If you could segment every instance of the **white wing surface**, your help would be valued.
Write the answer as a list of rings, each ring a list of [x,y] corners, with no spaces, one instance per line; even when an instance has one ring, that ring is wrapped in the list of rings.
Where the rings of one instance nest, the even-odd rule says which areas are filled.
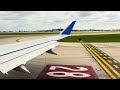
[[[35,57],[45,52],[47,52],[53,54],[55,53],[52,51],[52,47],[53,48],[58,45],[57,39],[58,40],[60,40],[61,39],[69,36],[76,21],[73,21],[67,28],[62,31],[59,35],[46,38],[38,39],[33,40],[24,42],[20,42],[13,44],[0,45],[0,70],[3,74],[8,72],[9,71],[13,69],[19,71],[24,72],[22,71],[29,72],[24,66],[25,63]]]

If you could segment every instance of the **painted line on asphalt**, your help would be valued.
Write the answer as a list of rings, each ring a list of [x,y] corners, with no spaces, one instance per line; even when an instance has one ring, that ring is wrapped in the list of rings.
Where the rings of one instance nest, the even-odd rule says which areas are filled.
[[[109,70],[110,68],[113,72],[115,74],[119,77],[117,78],[120,78],[120,74],[116,69],[116,68],[111,65],[102,57],[98,54],[91,48],[89,48],[91,47],[87,45],[87,47],[100,59],[108,68],[109,66]],[[99,51],[100,51],[100,50],[99,49]],[[110,56],[110,58],[111,58],[111,57]]]
[[[105,71],[112,79],[116,79],[116,78],[109,70],[98,58],[92,51],[91,53],[91,50],[84,44],[82,44],[93,57],[99,64]]]

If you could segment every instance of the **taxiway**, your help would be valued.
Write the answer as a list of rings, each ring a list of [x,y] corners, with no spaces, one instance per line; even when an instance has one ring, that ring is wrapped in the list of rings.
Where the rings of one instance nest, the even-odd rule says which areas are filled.
[[[101,66],[94,58],[86,49],[80,42],[76,43],[59,42],[59,46],[58,46],[53,50],[59,55],[54,55],[46,53],[45,53],[42,55],[40,55],[27,62],[25,65],[27,69],[32,73],[29,74],[23,73],[12,70],[8,72],[8,75],[2,75],[4,74],[0,73],[0,79],[37,79],[35,78],[39,75],[46,65],[51,64],[68,65],[81,65],[92,66],[96,74],[99,79],[111,79],[110,75],[106,73],[106,72],[102,66],[101,68]],[[88,43],[94,45],[96,47],[101,50],[105,53],[113,58],[117,61],[120,62],[120,43]],[[42,36],[29,36],[25,37],[21,37],[7,38],[2,38],[0,39],[0,43],[1,45],[5,44],[16,43],[16,39],[17,41],[19,38],[19,42],[26,41],[34,39],[41,38],[41,37]],[[46,36],[47,35],[43,36],[42,37],[46,37]]]

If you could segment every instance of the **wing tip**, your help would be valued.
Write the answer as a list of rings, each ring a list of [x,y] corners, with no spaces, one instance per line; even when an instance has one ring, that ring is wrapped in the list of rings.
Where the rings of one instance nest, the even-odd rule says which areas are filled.
[[[76,23],[76,21],[72,21],[70,25],[64,30],[63,31],[61,34],[62,35],[70,35],[71,32],[73,28],[75,23]]]

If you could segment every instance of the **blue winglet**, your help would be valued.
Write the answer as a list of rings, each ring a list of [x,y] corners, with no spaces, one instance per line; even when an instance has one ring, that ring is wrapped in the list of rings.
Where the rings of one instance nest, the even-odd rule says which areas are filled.
[[[62,33],[61,31],[61,35],[70,35],[71,32],[76,21],[73,21]]]

